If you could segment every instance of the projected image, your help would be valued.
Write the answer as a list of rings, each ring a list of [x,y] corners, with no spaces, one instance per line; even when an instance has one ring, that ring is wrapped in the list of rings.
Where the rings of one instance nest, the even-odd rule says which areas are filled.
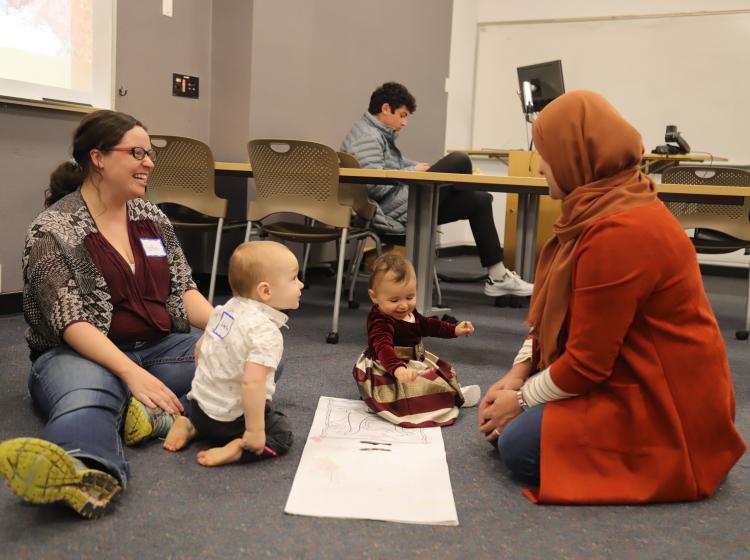
[[[0,0],[0,78],[81,91],[92,90],[93,37],[92,20],[93,0]]]

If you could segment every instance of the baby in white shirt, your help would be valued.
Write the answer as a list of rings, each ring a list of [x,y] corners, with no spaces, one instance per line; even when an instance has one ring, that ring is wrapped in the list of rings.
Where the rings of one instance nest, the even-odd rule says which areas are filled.
[[[196,346],[196,370],[185,415],[177,418],[166,436],[164,449],[178,451],[187,445],[190,440],[198,438],[220,445],[198,453],[197,460],[203,466],[215,466],[236,462],[246,462],[287,453],[292,441],[292,434],[287,417],[270,405],[275,389],[274,374],[283,354],[283,339],[279,328],[287,322],[287,317],[280,309],[298,309],[303,285],[298,279],[298,263],[296,257],[282,244],[271,241],[255,241],[242,244],[236,248],[229,262],[229,282],[234,296],[224,305],[215,307],[204,333]]]

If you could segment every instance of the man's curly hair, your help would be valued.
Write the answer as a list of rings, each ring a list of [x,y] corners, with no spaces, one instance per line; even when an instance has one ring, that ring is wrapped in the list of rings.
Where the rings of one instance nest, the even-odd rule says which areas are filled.
[[[393,112],[404,105],[410,114],[416,112],[416,100],[406,87],[399,83],[393,82],[386,82],[379,87],[372,93],[368,110],[370,114],[375,115],[381,113],[383,104],[387,102]]]

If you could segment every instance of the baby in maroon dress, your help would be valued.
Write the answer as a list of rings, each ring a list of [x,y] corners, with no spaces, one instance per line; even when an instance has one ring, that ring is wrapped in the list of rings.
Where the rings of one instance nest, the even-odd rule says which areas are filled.
[[[373,266],[368,293],[374,305],[367,318],[368,346],[359,357],[353,371],[361,397],[372,411],[390,422],[406,427],[446,426],[456,421],[459,407],[476,406],[480,396],[480,388],[475,385],[462,388],[457,381],[455,369],[449,364],[423,348],[422,336],[449,338],[472,335],[474,327],[468,320],[454,324],[431,317],[424,317],[416,311],[416,274],[410,262],[395,254],[389,253],[378,258]]]

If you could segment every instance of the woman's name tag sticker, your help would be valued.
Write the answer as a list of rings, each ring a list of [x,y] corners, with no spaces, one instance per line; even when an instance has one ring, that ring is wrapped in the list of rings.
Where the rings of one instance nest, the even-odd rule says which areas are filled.
[[[167,256],[165,248],[160,238],[139,238],[142,245],[144,252],[147,257],[163,257]]]
[[[216,326],[212,329],[212,333],[221,339],[225,338],[229,333],[235,319],[229,312],[223,311],[221,316]]]

